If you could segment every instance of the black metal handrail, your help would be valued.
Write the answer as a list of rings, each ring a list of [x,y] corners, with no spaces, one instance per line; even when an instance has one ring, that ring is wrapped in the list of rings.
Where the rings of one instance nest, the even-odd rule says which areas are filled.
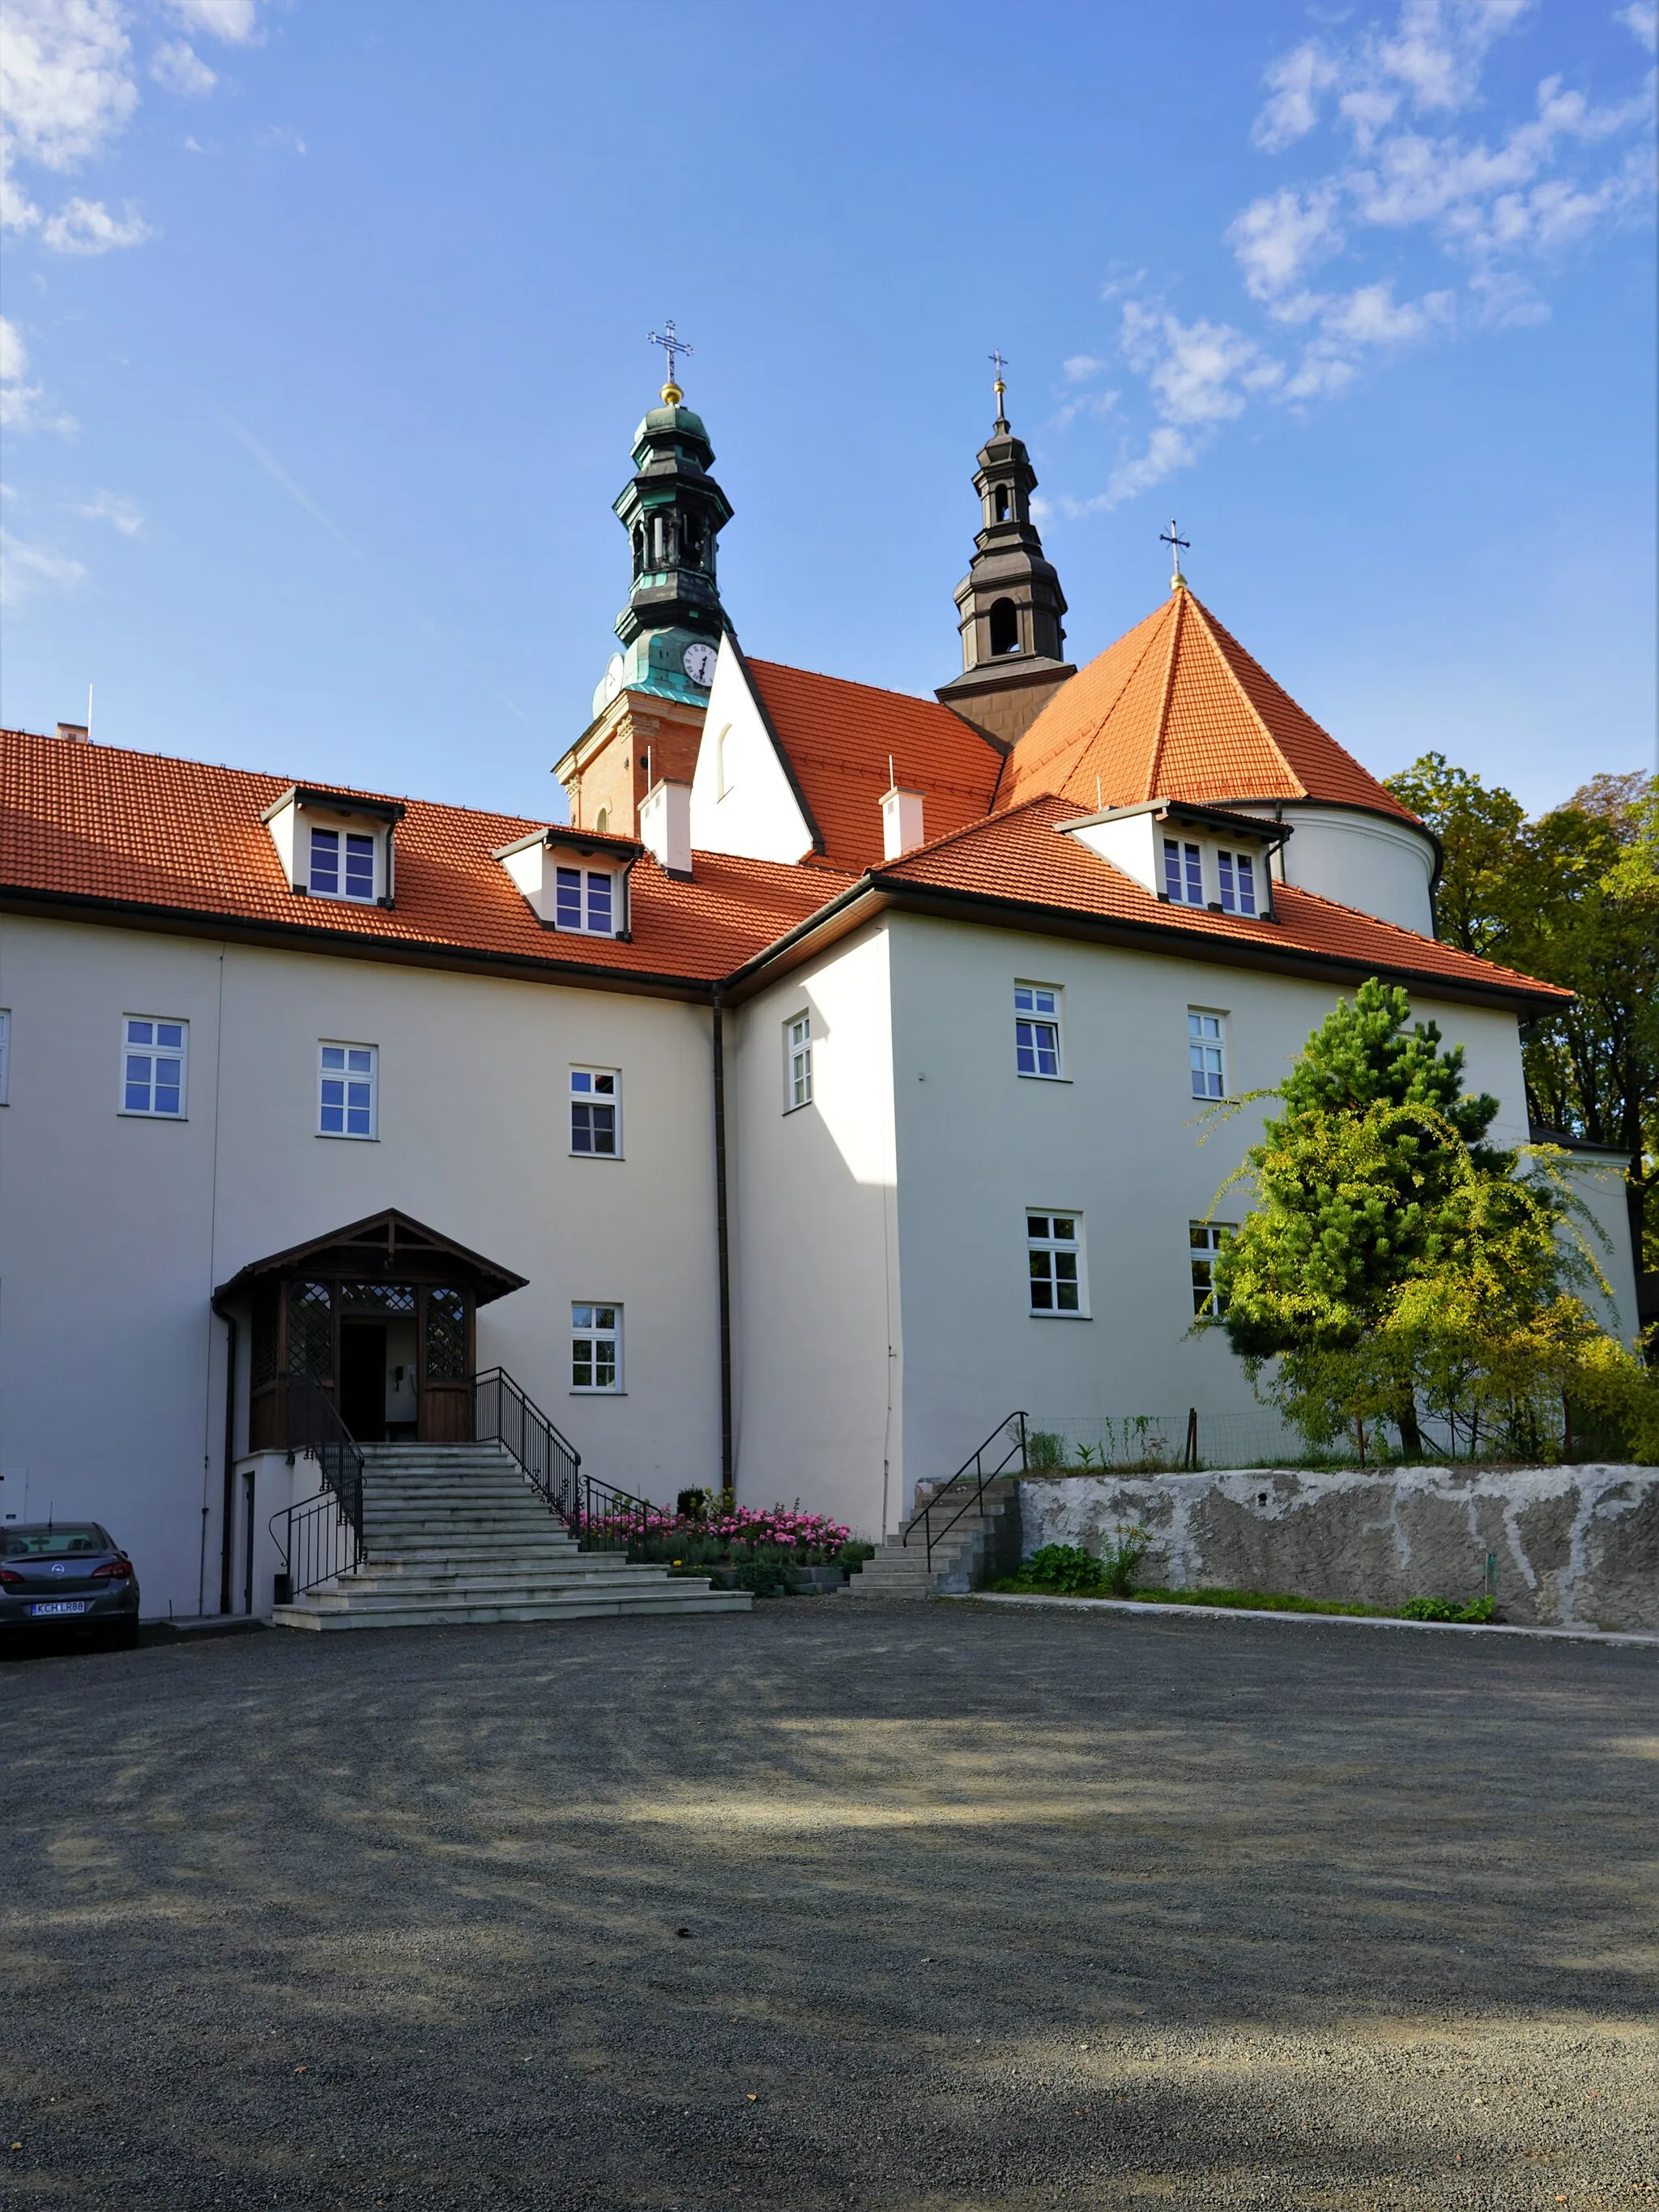
[[[901,1540],[905,1547],[920,1523],[926,1546],[927,1566],[931,1570],[933,1549],[970,1510],[981,1505],[987,1487],[1004,1474],[1017,1456],[1022,1474],[1028,1470],[1026,1413],[1020,1410],[1006,1418],[945,1483],[942,1484],[907,1525]],[[942,1510],[960,1485],[962,1489],[949,1517],[936,1526],[933,1516]],[[999,1443],[1012,1438],[1007,1449],[996,1464],[987,1467],[987,1456]]]
[[[363,1452],[344,1425],[327,1390],[309,1374],[286,1375],[287,1435],[290,1457],[306,1454],[317,1460],[324,1486],[315,1496],[274,1513],[268,1524],[284,1559],[276,1597],[279,1604],[360,1565],[364,1558]]]
[[[584,1548],[625,1551],[645,1534],[659,1510],[646,1500],[581,1473],[580,1452],[553,1425],[506,1370],[497,1367],[471,1377],[474,1440],[501,1442],[519,1465],[527,1483],[564,1522]]]

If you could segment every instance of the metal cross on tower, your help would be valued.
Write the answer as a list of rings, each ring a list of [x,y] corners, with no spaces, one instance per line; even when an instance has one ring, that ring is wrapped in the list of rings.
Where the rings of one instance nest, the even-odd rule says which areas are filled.
[[[653,331],[648,334],[648,341],[663,348],[666,356],[668,385],[678,389],[677,356],[691,354],[694,350],[690,344],[677,337],[675,320],[671,318],[665,321],[664,335]]]
[[[1174,567],[1171,580],[1172,586],[1182,580],[1180,564],[1180,553],[1182,550],[1190,550],[1190,542],[1179,535],[1177,522],[1171,518],[1169,533],[1160,533],[1159,542],[1170,545]]]
[[[1006,388],[1003,373],[1008,362],[999,350],[994,350],[988,356],[995,369],[994,390],[996,399],[997,421],[1002,423],[1006,419],[1004,401]]]

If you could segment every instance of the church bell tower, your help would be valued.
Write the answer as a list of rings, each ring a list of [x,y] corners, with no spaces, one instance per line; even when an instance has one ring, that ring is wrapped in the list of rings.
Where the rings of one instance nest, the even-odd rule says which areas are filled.
[[[554,770],[565,787],[574,826],[629,837],[636,834],[639,805],[653,782],[691,781],[720,642],[730,626],[718,595],[716,538],[733,511],[711,473],[714,452],[702,418],[686,405],[676,378],[677,356],[691,352],[670,320],[651,341],[665,348],[669,371],[658,406],[647,411],[635,434],[631,456],[635,472],[612,505],[629,538],[631,572],[629,597],[615,625],[621,644],[593,695],[592,721]]]
[[[969,573],[955,590],[963,663],[963,672],[936,690],[939,699],[997,742],[1010,746],[1023,734],[1050,697],[1076,671],[1063,657],[1066,601],[1056,571],[1046,557],[1030,511],[1030,497],[1038,482],[1024,442],[1013,434],[1006,415],[1002,358],[994,354],[996,413],[990,437],[978,454],[974,483],[981,502],[981,523]]]

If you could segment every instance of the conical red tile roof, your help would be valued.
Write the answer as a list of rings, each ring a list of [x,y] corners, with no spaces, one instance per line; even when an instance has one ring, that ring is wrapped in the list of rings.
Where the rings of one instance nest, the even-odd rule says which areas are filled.
[[[1415,819],[1279,685],[1190,591],[1182,587],[1057,691],[1008,757],[998,789],[1000,810],[1043,794],[1061,797],[1084,810],[1133,805],[1159,797],[1202,804],[1282,799],[1321,800]]]

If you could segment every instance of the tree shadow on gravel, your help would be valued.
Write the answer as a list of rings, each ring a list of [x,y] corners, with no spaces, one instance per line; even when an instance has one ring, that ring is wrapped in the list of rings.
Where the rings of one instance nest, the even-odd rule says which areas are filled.
[[[721,1620],[241,1640],[27,1670],[10,1702],[3,1899],[5,2202],[77,2205],[905,2206],[1111,2203],[1520,2206],[1644,2190],[1654,2175],[1650,1866],[1659,1778],[1659,1669],[1647,1653],[1256,1629],[835,1601]]]

